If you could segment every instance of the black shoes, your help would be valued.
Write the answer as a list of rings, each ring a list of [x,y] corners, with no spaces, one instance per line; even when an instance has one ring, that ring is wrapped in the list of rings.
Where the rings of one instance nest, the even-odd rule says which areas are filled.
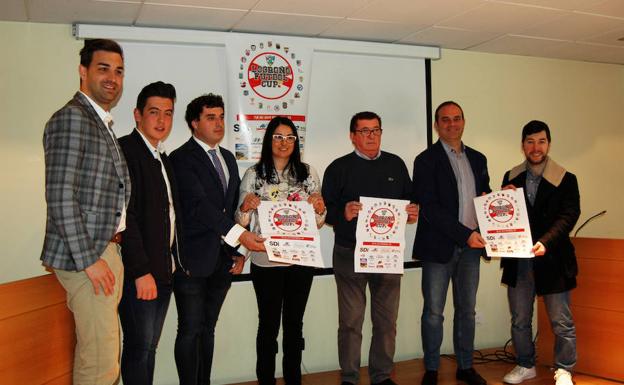
[[[378,383],[371,383],[371,385],[397,385],[394,381],[389,378],[385,380]]]
[[[431,370],[427,370],[424,375],[422,380],[421,385],[437,385],[438,373],[437,371]]]
[[[470,368],[468,369],[458,369],[456,372],[456,377],[457,379],[466,383],[469,385],[487,385],[486,380],[478,374],[474,368]],[[421,385],[437,385],[438,381],[438,372],[434,370],[427,370],[424,374],[422,380]],[[389,378],[379,383],[371,383],[371,385],[397,385],[394,381]],[[344,381],[340,385],[355,385],[348,382]]]
[[[456,373],[456,378],[461,381],[465,382],[469,385],[487,385],[486,380],[477,373],[475,369],[471,367],[467,369],[458,369]]]
[[[377,383],[371,383],[371,385],[397,385],[394,381],[389,378]],[[351,383],[346,381],[344,381],[340,384],[343,385],[355,385]]]

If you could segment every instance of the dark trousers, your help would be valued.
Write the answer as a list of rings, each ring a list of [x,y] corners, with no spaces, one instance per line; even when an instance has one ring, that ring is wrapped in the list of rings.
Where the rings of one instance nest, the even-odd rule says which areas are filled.
[[[259,385],[275,385],[275,357],[278,350],[277,339],[279,331],[281,317],[283,324],[283,338],[282,342],[283,356],[282,366],[285,383],[289,385],[301,385],[301,364],[304,341],[302,330],[304,313],[313,279],[314,269],[310,267],[296,265],[281,267],[262,267],[251,264],[251,276],[257,300],[259,315],[259,323],[256,344],[257,359],[256,370]]]
[[[124,282],[122,299],[119,305],[119,315],[123,332],[123,345],[121,361],[121,374],[124,384],[141,385],[153,384],[153,377],[156,351],[170,301],[172,289],[172,284],[157,283],[157,298],[153,300],[147,300],[137,299],[136,286],[133,279],[125,279]]]
[[[366,307],[366,286],[370,289],[371,308],[372,334],[369,352],[369,363],[368,370],[371,383],[379,383],[389,378],[392,371],[396,340],[396,323],[399,309],[401,274],[354,273],[354,249],[335,244],[333,251],[333,265],[337,289],[339,325],[338,330],[338,354],[342,381],[357,384],[359,380],[359,372],[361,360],[362,329]]]
[[[197,277],[187,276],[184,272],[176,271],[174,275],[174,292],[178,314],[178,329],[174,352],[180,385],[209,385],[214,347],[214,332],[220,310],[231,284],[231,275],[229,271],[231,264],[230,258],[221,258],[212,275],[208,277]]]

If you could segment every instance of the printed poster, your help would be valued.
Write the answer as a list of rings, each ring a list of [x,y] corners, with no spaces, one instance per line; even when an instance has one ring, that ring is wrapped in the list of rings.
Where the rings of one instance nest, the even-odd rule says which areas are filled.
[[[498,191],[482,196],[474,198],[474,202],[480,231],[486,242],[486,250],[489,257],[530,258],[535,257],[531,251],[533,245],[523,189],[519,187],[515,190],[509,189]]]
[[[405,230],[407,222],[407,213],[405,208],[410,202],[406,200],[387,199],[381,198],[360,197],[360,202],[363,206],[358,216],[356,231],[356,246],[354,256],[354,266],[355,272],[366,273],[382,273],[403,274],[403,269],[405,242]]]
[[[257,209],[262,237],[266,238],[264,243],[270,261],[317,267],[324,267],[320,245],[320,235],[316,223],[316,219],[312,205],[306,201],[262,201]]]

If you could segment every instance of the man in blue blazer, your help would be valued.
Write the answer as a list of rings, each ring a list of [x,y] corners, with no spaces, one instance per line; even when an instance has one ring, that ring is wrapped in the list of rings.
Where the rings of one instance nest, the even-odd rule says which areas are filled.
[[[464,145],[461,140],[465,123],[463,111],[457,103],[448,101],[441,104],[435,111],[435,127],[440,140],[417,156],[414,162],[413,185],[414,201],[420,204],[420,216],[414,246],[413,257],[422,261],[422,290],[424,301],[421,328],[425,367],[426,371],[422,381],[423,385],[436,385],[440,356],[440,348],[443,337],[443,315],[449,282],[453,281],[454,323],[453,342],[458,365],[456,378],[471,385],[482,385],[487,383],[473,368],[472,357],[474,347],[476,295],[479,281],[480,260],[485,242],[479,233],[473,198],[490,192],[487,162],[484,155]]]
[[[47,215],[46,232],[41,259],[44,265],[52,269],[67,293],[67,304],[74,316],[77,341],[74,359],[73,384],[113,384],[119,376],[118,352],[119,348],[119,331],[117,312],[123,278],[123,267],[118,246],[125,227],[125,215],[130,196],[130,181],[126,162],[111,127],[112,121],[110,110],[116,103],[122,91],[124,71],[123,51],[115,41],[101,39],[86,40],[80,54],[80,89],[68,103],[54,114],[46,124],[43,138],[45,161]]]
[[[245,259],[236,249],[240,243],[249,250],[264,251],[263,239],[239,226],[233,219],[238,201],[240,180],[236,160],[232,153],[219,145],[225,134],[224,115],[224,104],[221,96],[210,94],[201,96],[188,103],[185,118],[193,136],[184,144],[172,153],[171,158],[178,183],[182,212],[182,229],[184,233],[184,254],[179,267],[174,274],[174,292],[178,313],[178,332],[175,345],[175,359],[181,385],[209,384],[214,346],[214,331],[219,312],[231,283],[231,275],[241,273]]]

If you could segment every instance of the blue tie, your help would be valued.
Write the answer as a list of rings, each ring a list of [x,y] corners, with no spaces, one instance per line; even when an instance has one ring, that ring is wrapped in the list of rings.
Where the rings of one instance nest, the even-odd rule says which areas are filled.
[[[225,175],[223,167],[221,162],[218,156],[217,157],[216,149],[209,149],[208,152],[214,165],[218,175],[221,181],[222,186],[224,195],[226,195],[227,188],[227,184]]]

